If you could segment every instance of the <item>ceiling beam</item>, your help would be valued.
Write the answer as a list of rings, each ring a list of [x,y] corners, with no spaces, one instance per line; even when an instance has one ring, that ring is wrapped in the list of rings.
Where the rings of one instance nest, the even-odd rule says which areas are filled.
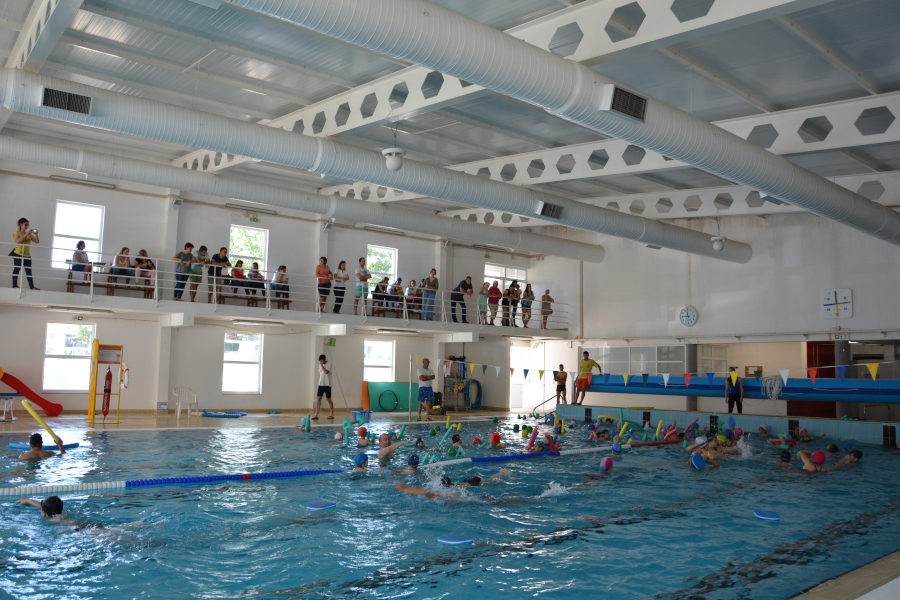
[[[92,5],[84,5],[82,10],[153,32],[218,50],[237,56],[248,58],[283,68],[292,72],[302,75],[316,78],[344,88],[354,88],[358,83],[345,78],[300,65],[287,59],[218,41],[210,37],[192,33],[150,21],[121,12]]]
[[[25,23],[20,23],[6,19],[0,17],[0,27],[4,28],[9,29],[16,32],[21,32],[21,31]]]
[[[20,33],[10,54],[11,58],[7,62],[7,67],[22,68],[34,72],[38,72],[81,7],[84,0],[35,0],[21,28]]]

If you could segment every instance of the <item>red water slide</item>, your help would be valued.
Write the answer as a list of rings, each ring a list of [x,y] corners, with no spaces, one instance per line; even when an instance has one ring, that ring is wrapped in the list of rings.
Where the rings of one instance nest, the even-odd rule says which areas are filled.
[[[0,368],[0,381],[24,396],[33,403],[41,407],[47,416],[52,417],[59,415],[63,409],[62,405],[48,401],[37,394],[22,382],[8,373],[3,372]]]

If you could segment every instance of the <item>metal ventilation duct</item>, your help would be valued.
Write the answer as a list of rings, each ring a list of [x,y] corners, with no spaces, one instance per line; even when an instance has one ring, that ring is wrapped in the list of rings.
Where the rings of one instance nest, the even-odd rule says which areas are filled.
[[[434,235],[439,237],[475,243],[489,243],[507,250],[517,250],[600,263],[604,257],[604,249],[600,246],[520,231],[516,231],[379,204],[337,197],[299,192],[276,186],[252,182],[100,153],[76,150],[0,135],[0,159],[16,160],[87,173],[91,175],[211,195],[230,199],[237,198],[322,215],[355,223],[361,222]]]
[[[575,201],[406,159],[401,170],[394,172],[387,169],[381,153],[322,138],[314,138],[278,129],[44,76],[22,70],[0,69],[0,105],[14,111],[139,137],[248,157],[324,174],[329,177],[366,182],[446,200],[529,217],[538,216],[542,202],[562,207],[559,224],[634,240],[640,242],[738,263],[746,263],[752,255],[750,246],[731,240],[722,252],[715,252],[707,234]],[[93,96],[92,115],[88,116],[42,106],[40,92],[46,86]]]
[[[900,246],[900,214],[845,189],[709,123],[652,98],[647,99],[643,123],[632,117],[626,118],[599,107],[616,105],[604,96],[623,85],[587,67],[517,39],[495,29],[424,0],[224,0],[229,4],[270,16],[397,58],[404,59],[520,100],[535,104],[558,116],[678,160],[759,191]]]

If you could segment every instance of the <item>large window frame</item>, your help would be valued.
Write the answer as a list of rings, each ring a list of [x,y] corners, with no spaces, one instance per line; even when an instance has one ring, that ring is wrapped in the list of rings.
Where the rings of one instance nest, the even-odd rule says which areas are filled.
[[[243,225],[231,224],[229,228],[229,242],[228,246],[229,258],[232,265],[236,264],[237,260],[243,260],[244,264],[243,268],[249,271],[254,261],[259,264],[261,272],[266,273],[267,269],[269,230],[255,227],[251,227]],[[240,243],[235,242],[235,230],[240,230],[259,233],[263,235],[262,248],[262,256],[256,256]],[[218,254],[218,248],[209,248],[209,255]]]
[[[706,344],[697,346],[697,356],[698,374],[705,374],[711,372],[721,375],[728,373],[727,360],[727,347],[722,345],[710,345]]]
[[[54,229],[52,242],[51,267],[55,269],[68,269],[70,265],[65,260],[71,260],[76,248],[78,241],[85,241],[85,250],[93,262],[100,262],[105,221],[105,207],[101,205],[96,205],[65,200],[57,200],[54,221]],[[70,228],[80,222],[72,215],[73,210],[81,209],[95,211],[99,211],[99,222],[94,224],[96,231],[75,232]],[[60,210],[62,206],[64,210]]]
[[[527,269],[524,269],[491,263],[485,263],[484,268],[484,281],[489,284],[493,284],[493,280],[501,282],[501,290],[508,289],[513,280],[518,281],[522,287],[523,293],[527,280]]]
[[[674,375],[681,375],[685,372],[686,356],[686,348],[682,345],[661,345],[663,346],[630,347],[626,346],[608,347],[580,347],[577,360],[581,360],[583,351],[588,351],[591,358],[601,365],[602,373],[619,374],[627,373],[635,375],[643,374],[656,375],[667,373]],[[577,367],[569,370],[577,371]]]
[[[224,335],[223,358],[222,393],[227,394],[258,395],[262,394],[263,364],[264,334],[238,331],[227,331]],[[242,371],[245,376],[254,373],[252,368],[239,368],[243,366],[255,366],[256,384],[255,389],[251,386],[234,385],[236,371],[240,376]],[[233,367],[238,366],[237,371],[233,370],[229,371],[229,367]],[[239,377],[237,381],[243,381]],[[244,344],[248,345],[245,349]]]
[[[366,268],[369,269],[372,279],[369,280],[370,291],[380,282],[381,278],[387,276],[391,284],[397,280],[399,269],[399,253],[398,249],[374,244],[368,244],[366,255]],[[373,264],[377,264],[373,259],[373,252],[388,253],[390,257],[391,270],[377,270],[373,269]]]
[[[90,368],[92,343],[97,334],[97,324],[92,322],[66,321],[48,321],[45,331],[45,347],[42,378],[42,391],[54,393],[88,393],[90,384]],[[52,383],[67,378],[79,378],[83,381],[79,385],[69,386],[62,386]],[[77,329],[90,327],[90,336],[78,335]],[[64,333],[65,328],[71,328],[73,333]],[[63,373],[56,372],[62,367]],[[70,371],[68,377],[64,371]],[[79,370],[83,371],[80,373],[72,373]]]
[[[364,380],[376,382],[395,382],[396,351],[396,342],[391,340],[364,339]],[[374,354],[372,349],[377,348],[385,349],[389,347],[389,360],[385,360],[385,354]]]

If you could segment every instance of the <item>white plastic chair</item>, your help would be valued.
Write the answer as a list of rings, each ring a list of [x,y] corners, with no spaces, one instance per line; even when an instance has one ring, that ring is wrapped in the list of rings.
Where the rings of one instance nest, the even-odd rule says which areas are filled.
[[[195,407],[199,417],[200,413],[200,409],[197,396],[192,389],[185,387],[175,387],[172,393],[177,397],[176,404],[176,420],[179,420],[182,408],[184,406],[188,413],[189,418],[191,415],[191,406]]]

